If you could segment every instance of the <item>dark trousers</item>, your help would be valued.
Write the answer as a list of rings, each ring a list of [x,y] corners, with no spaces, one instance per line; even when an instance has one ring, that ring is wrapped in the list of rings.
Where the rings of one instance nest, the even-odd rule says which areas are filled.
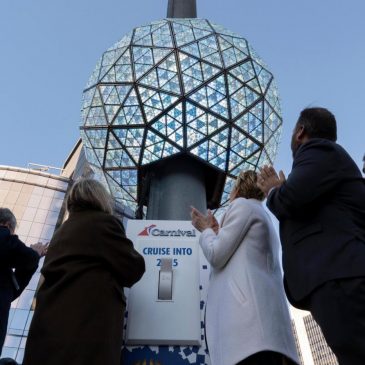
[[[337,357],[340,365],[365,365],[365,278],[351,278],[334,280],[326,283],[313,292],[308,299],[309,309],[312,315],[320,327],[328,344]]]
[[[296,365],[295,363],[290,360],[289,360],[283,355],[282,354],[270,351],[264,351],[255,354],[243,360],[236,365]]]
[[[10,299],[5,295],[1,295],[4,294],[0,292],[0,353],[1,355],[2,348],[5,340],[7,329],[8,319],[11,303]]]

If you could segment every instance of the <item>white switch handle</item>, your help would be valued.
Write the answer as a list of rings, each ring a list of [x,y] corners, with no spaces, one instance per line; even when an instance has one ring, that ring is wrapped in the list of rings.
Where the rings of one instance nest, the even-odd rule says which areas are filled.
[[[173,279],[172,264],[172,259],[170,258],[164,258],[162,259],[161,260],[161,268],[159,272],[158,295],[158,299],[161,300],[172,300],[172,283]]]

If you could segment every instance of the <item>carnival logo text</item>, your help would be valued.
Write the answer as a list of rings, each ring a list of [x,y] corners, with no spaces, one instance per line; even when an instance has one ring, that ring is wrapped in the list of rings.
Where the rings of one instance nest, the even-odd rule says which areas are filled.
[[[154,236],[185,237],[196,237],[196,232],[194,229],[190,230],[183,230],[179,229],[175,230],[165,230],[157,228],[156,229],[157,226],[153,224],[149,226],[144,228],[138,235],[139,236]]]

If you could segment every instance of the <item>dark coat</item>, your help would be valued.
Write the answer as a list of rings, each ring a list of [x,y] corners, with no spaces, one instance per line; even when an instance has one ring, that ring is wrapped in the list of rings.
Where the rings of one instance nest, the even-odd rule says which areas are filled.
[[[11,235],[8,228],[0,226],[0,353],[6,334],[8,320],[8,316],[11,303],[14,300],[20,295],[29,282],[37,268],[40,257],[36,251],[28,247],[22,242],[19,239],[17,235]]]
[[[309,141],[301,146],[295,154],[292,170],[286,182],[279,188],[272,191],[267,200],[267,205],[280,222],[280,235],[283,248],[283,263],[286,290],[289,298],[294,305],[301,306],[296,302],[303,299],[316,288],[322,284],[333,279],[365,276],[365,182],[358,167],[344,149],[339,145],[328,140],[315,138]]]
[[[125,237],[124,228],[115,217],[99,211],[91,210],[71,212],[69,217],[56,232],[51,242],[42,271],[45,279],[38,292],[36,306],[27,341],[23,365],[120,365],[120,359],[125,301],[123,287],[130,287],[141,278],[145,270],[144,258],[134,250],[132,242]]]

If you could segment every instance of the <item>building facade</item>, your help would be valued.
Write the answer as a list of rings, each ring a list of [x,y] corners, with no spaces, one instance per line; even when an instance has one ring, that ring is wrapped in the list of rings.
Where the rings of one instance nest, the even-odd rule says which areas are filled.
[[[49,242],[53,235],[55,228],[62,222],[64,198],[70,182],[68,178],[30,169],[25,169],[6,166],[0,166],[0,206],[8,208],[13,212],[17,219],[18,225],[15,232],[23,242],[28,245],[38,242]],[[40,270],[43,263],[42,259],[36,272],[24,292],[12,303],[10,311],[7,334],[1,356],[15,359],[18,363],[22,362],[26,340],[30,323],[33,315],[35,302],[34,298],[40,279]]]
[[[291,307],[292,320],[293,330],[295,337],[299,357],[302,365],[338,365],[337,358],[327,344],[322,332],[319,326],[309,312],[301,311]]]

